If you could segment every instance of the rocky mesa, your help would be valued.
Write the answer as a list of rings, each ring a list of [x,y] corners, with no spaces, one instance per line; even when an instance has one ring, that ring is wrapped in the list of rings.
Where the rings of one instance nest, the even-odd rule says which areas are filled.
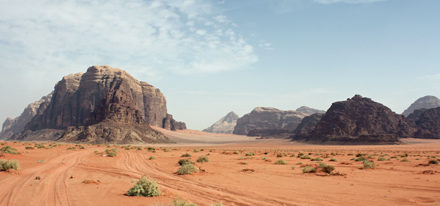
[[[106,66],[93,66],[88,68],[86,73],[69,74],[56,84],[53,94],[48,103],[44,104],[25,126],[23,132],[12,134],[12,139],[21,140],[34,139],[41,135],[41,131],[48,130],[60,135],[55,135],[48,139],[66,141],[77,141],[99,143],[133,143],[156,142],[168,142],[167,138],[158,132],[151,129],[149,125],[175,130],[180,129],[186,129],[185,123],[174,120],[172,116],[167,113],[166,100],[160,90],[145,82],[139,81],[123,70]]]
[[[387,107],[368,98],[365,98],[359,95],[355,95],[354,97],[345,101],[337,102],[333,103],[327,112],[323,115],[310,134],[304,133],[300,136],[296,136],[297,139],[302,139],[313,142],[326,143],[355,144],[390,144],[398,142],[398,137],[410,137],[413,133],[413,129],[406,121],[404,117],[393,112]]]
[[[296,128],[300,124],[302,119],[309,115],[304,113],[296,111],[283,111],[275,108],[267,107],[257,107],[249,113],[238,119],[235,127],[233,133],[235,134],[252,136],[273,137],[288,137]]]

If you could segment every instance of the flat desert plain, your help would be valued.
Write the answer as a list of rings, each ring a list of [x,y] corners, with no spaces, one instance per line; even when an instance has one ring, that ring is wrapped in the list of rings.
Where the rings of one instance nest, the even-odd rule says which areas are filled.
[[[226,205],[390,205],[440,205],[440,165],[428,161],[440,159],[440,140],[404,139],[402,145],[352,146],[326,146],[301,144],[285,140],[258,140],[249,137],[230,135],[210,134],[194,131],[169,132],[164,130],[177,144],[127,145],[108,145],[68,144],[49,142],[0,142],[1,147],[10,146],[17,150],[18,154],[3,153],[0,159],[11,160],[18,160],[21,166],[19,170],[0,171],[0,205],[79,205],[172,205],[174,198],[199,205],[212,205],[219,203]],[[162,193],[159,197],[140,197],[126,196],[127,192],[141,176],[145,176],[157,182]],[[179,159],[190,159],[200,171],[191,174],[179,176],[176,172],[180,167],[178,163]],[[319,162],[334,166],[334,170],[329,174],[319,168]],[[359,157],[375,163],[375,168],[365,168]],[[110,158],[104,150],[117,149],[116,156]],[[303,173],[305,167],[318,168],[316,173]],[[195,161],[201,156],[206,156],[209,161],[201,163]],[[187,153],[192,157],[180,157]]]

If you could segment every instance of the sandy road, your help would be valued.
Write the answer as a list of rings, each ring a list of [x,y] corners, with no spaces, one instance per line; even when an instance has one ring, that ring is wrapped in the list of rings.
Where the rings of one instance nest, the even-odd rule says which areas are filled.
[[[6,178],[0,181],[1,188],[0,193],[0,205],[10,206],[25,205],[58,205],[62,206],[69,205],[68,190],[66,183],[71,175],[70,170],[74,167],[79,164],[82,158],[91,153],[90,151],[80,151],[78,152],[63,154],[50,160],[44,164],[35,167],[22,169],[18,174],[13,174]],[[41,180],[36,180],[37,175]]]

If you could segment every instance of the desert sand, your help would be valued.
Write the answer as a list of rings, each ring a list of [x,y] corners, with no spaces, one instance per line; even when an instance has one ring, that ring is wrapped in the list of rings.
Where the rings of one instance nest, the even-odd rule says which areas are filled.
[[[43,143],[46,148],[35,148],[36,142],[1,142],[1,148],[8,145],[18,150],[19,154],[4,154],[0,159],[19,160],[21,169],[0,172],[0,205],[82,205],[171,205],[174,198],[201,205],[209,205],[220,202],[224,205],[440,205],[440,165],[427,164],[429,160],[440,158],[440,140],[405,139],[401,145],[362,146],[324,146],[300,144],[286,140],[258,139],[243,136],[212,134],[188,130],[176,132],[165,132],[177,143],[165,145],[143,145],[126,147],[119,145],[83,145],[84,150],[74,144]],[[146,176],[156,181],[163,194],[157,197],[131,197],[124,194],[134,185],[134,181],[142,176]],[[209,158],[209,162],[195,164],[201,171],[188,175],[175,174],[179,167],[177,163],[185,153],[191,154],[191,160],[195,162],[198,157],[204,155]],[[303,173],[302,168],[306,165],[317,165],[316,161],[298,158],[298,153],[303,153],[313,158],[319,157],[323,162],[335,166],[334,176],[322,172],[314,173]],[[362,162],[352,160],[360,153],[375,163],[376,169],[362,169]],[[114,158],[105,156],[104,150],[115,147],[119,150]],[[286,160],[286,165],[273,164],[279,159]],[[377,161],[380,156],[384,157],[386,161]],[[153,146],[156,152],[146,149]],[[50,144],[58,144],[50,149]],[[156,159],[150,160],[151,155]],[[338,160],[333,163],[332,158]]]

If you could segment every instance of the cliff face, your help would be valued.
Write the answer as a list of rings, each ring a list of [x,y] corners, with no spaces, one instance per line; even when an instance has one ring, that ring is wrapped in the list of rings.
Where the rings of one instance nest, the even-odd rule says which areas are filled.
[[[239,118],[239,116],[233,112],[229,112],[226,116],[223,117],[208,128],[202,131],[205,131],[203,132],[222,133],[226,133],[231,134],[233,131],[237,121]]]
[[[335,142],[352,144],[361,143],[373,143],[377,144],[386,143],[393,143],[397,142],[399,137],[408,137],[412,135],[412,128],[408,125],[403,116],[396,114],[383,105],[373,101],[368,98],[364,98],[359,95],[355,95],[354,97],[345,101],[333,103],[329,110],[324,115],[318,123],[313,131],[307,140],[321,142]]]
[[[52,93],[48,95],[43,97],[38,101],[32,103],[27,106],[21,114],[21,115],[14,119],[8,118],[3,124],[2,130],[0,134],[0,139],[6,139],[10,138],[13,134],[19,133],[23,131],[26,124],[30,122],[37,114],[40,114],[45,110],[49,103],[51,99],[52,95]]]
[[[115,141],[118,143],[135,142],[145,142],[166,141],[166,139],[158,133],[157,134],[148,126],[151,125],[171,129],[186,129],[185,124],[174,120],[171,115],[167,114],[166,101],[160,90],[145,82],[138,81],[125,71],[107,66],[95,66],[88,68],[87,73],[79,73],[66,76],[56,84],[51,101],[47,104],[46,108],[39,113],[25,126],[25,130],[36,131],[45,129],[60,130],[67,131],[58,139],[62,140],[75,141],[103,142],[95,138],[106,137],[104,142]],[[27,138],[22,135],[17,135],[15,139],[22,139]],[[124,137],[115,137],[119,135]]]
[[[286,136],[287,133],[292,132],[299,125],[301,121],[306,115],[302,113],[295,111],[282,111],[274,108],[264,107],[257,107],[250,113],[245,115],[237,120],[237,123],[235,127],[233,132],[234,134],[254,136]]]
[[[407,117],[416,110],[423,109],[428,109],[440,107],[440,99],[434,96],[425,96],[418,99],[406,109],[403,113],[404,116]]]
[[[440,107],[436,107],[438,108],[424,109],[416,110],[408,116],[408,122],[410,122],[416,129],[415,134],[414,132],[414,137],[419,138],[432,138],[439,139],[440,137]]]
[[[314,114],[313,114],[304,118],[295,130],[292,137],[295,139],[300,139],[308,137],[313,131],[318,123],[324,115],[325,114],[320,113],[316,113]]]

